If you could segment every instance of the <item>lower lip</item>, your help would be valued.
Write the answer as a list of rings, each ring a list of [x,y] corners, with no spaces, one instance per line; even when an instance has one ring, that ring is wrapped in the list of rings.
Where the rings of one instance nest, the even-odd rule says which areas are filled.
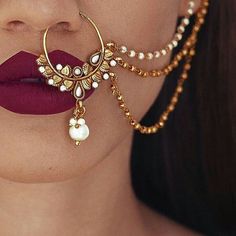
[[[55,114],[67,111],[75,106],[75,100],[73,96],[68,92],[60,92],[57,88],[49,86],[45,83],[34,83],[12,82],[2,82],[0,85],[0,106],[15,113],[23,114],[40,115],[46,115]],[[85,99],[91,95],[92,91],[91,91],[86,94]]]

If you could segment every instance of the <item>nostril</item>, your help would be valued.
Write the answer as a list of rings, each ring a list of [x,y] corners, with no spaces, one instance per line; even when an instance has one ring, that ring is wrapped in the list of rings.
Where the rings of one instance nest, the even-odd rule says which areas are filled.
[[[12,21],[11,21],[7,23],[7,30],[14,31],[20,31],[26,28],[26,24],[22,21],[16,20]]]
[[[61,31],[71,31],[71,24],[68,22],[59,22],[55,25],[55,29],[53,26],[54,30],[55,30],[58,31],[56,30]]]
[[[26,31],[31,29],[32,31],[32,28],[37,29],[39,28],[33,27],[29,24],[27,24],[23,21],[17,20],[12,20],[14,21],[9,21],[4,28],[5,30],[17,32],[21,31]],[[65,21],[61,21],[56,23],[50,28],[53,28],[54,31],[73,31],[73,28],[70,22]],[[50,26],[45,24],[44,29]]]

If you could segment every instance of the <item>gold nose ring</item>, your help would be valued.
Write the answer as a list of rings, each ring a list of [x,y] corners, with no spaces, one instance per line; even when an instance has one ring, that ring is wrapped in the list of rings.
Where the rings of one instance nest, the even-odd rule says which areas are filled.
[[[113,53],[110,49],[105,48],[103,39],[99,30],[97,26],[93,20],[84,14],[85,13],[79,12],[80,16],[89,23],[90,23],[96,32],[101,46],[100,50],[95,53],[89,57],[89,61],[83,64],[83,66],[76,66],[73,68],[69,65],[63,65],[59,64],[54,67],[51,62],[48,53],[47,44],[47,40],[50,27],[45,30],[43,37],[43,49],[44,53],[40,55],[37,60],[38,68],[40,72],[47,80],[47,84],[56,87],[58,87],[61,92],[69,92],[73,95],[76,100],[76,107],[73,116],[70,120],[69,125],[70,126],[69,133],[71,138],[76,141],[77,146],[82,141],[84,141],[89,135],[89,130],[87,126],[83,117],[85,114],[85,108],[82,102],[86,95],[86,91],[93,90],[97,89],[101,81],[109,79],[111,74],[109,67],[116,66],[116,62],[113,58]]]

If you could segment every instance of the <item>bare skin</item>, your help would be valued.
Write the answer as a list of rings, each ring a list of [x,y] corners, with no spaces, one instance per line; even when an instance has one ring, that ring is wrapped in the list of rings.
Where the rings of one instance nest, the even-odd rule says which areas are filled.
[[[29,235],[40,236],[46,235],[55,236],[81,235],[85,236],[128,235],[194,235],[193,232],[150,210],[138,201],[134,195],[130,182],[129,160],[132,141],[132,130],[123,117],[109,89],[109,83],[103,83],[100,89],[86,101],[87,113],[86,119],[91,129],[91,137],[79,147],[75,147],[68,137],[66,125],[71,114],[71,111],[49,116],[35,116],[14,114],[0,107],[0,146],[0,235],[12,236],[19,235],[25,236]],[[22,50],[37,54],[41,52],[42,31],[49,26],[54,26],[50,33],[49,50],[60,49],[66,51],[84,60],[88,54],[98,47],[94,34],[78,15],[79,9],[94,19],[100,28],[105,40],[113,39],[120,43],[124,43],[132,47],[147,51],[162,47],[167,41],[171,39],[175,28],[177,17],[185,13],[188,0],[149,0],[145,1],[133,0],[128,1],[92,0],[43,0],[39,1],[25,0],[0,0],[0,63],[4,62],[9,57]],[[120,86],[135,116],[139,119],[145,114],[158,94],[162,86],[164,79],[144,81],[139,80],[136,76],[119,69],[115,69],[120,77]],[[147,68],[159,67],[169,62],[169,56],[163,59],[143,66]]]

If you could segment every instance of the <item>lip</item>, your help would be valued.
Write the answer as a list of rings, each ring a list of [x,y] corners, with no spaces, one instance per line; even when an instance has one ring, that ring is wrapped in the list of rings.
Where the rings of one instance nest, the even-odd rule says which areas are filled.
[[[44,82],[38,83],[32,83],[22,82],[22,80],[31,79],[39,79],[46,81],[45,79],[38,70],[38,67],[36,62],[37,56],[27,52],[21,51],[0,65],[0,106],[15,113],[37,115],[46,115],[55,114],[67,111],[75,106],[75,100],[71,93],[67,92],[62,93],[56,88],[48,85]],[[68,53],[58,50],[49,53],[50,59],[53,65],[59,64],[65,65],[69,64],[73,67],[78,66],[82,66],[84,62]],[[91,90],[86,93],[85,100],[94,92]]]

